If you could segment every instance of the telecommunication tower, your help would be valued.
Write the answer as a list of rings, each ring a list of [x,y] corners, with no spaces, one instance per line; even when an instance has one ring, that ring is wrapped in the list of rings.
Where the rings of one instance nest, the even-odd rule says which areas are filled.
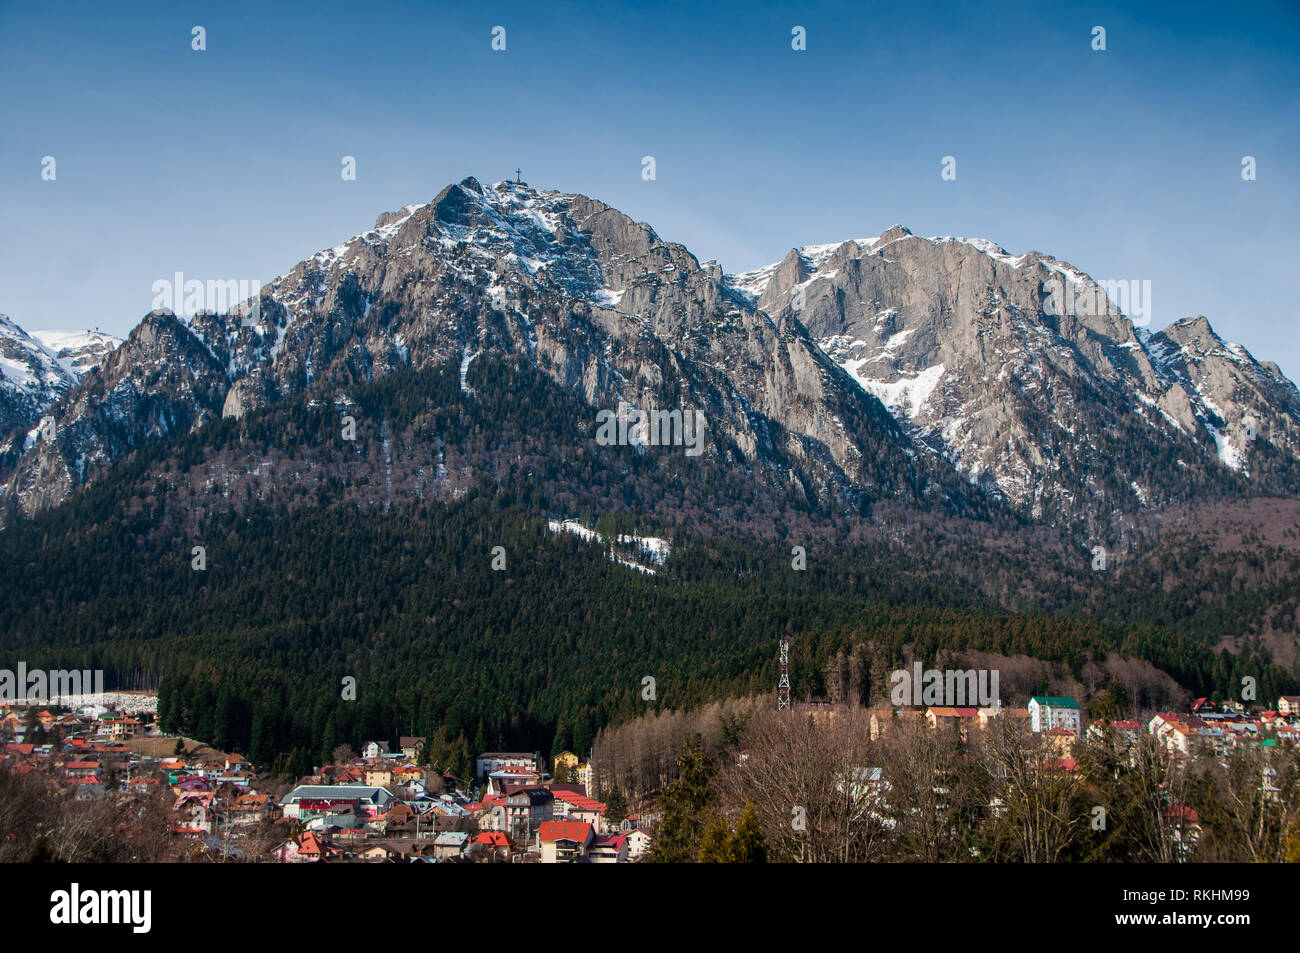
[[[780,676],[778,686],[778,710],[789,709],[791,706],[789,672],[789,642],[783,639],[780,642]]]

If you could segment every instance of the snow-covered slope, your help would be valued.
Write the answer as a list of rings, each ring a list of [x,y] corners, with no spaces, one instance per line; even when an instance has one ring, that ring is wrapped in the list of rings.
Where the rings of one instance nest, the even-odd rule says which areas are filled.
[[[123,342],[120,338],[95,330],[76,331],[38,330],[30,333],[48,352],[54,356],[64,370],[78,379],[103,363],[109,353]]]
[[[112,336],[93,331],[77,332],[25,331],[7,316],[0,314],[0,470],[35,442],[40,419],[92,369],[102,363],[120,341]]]
[[[76,375],[64,367],[42,343],[4,315],[0,315],[0,436],[7,437],[16,429],[31,427],[44,411],[76,383]]]
[[[92,369],[100,364],[121,341],[101,332],[25,331],[6,315],[0,314],[0,433],[7,433],[15,427],[29,425]]]
[[[1277,367],[1258,363],[1244,349],[1221,341],[1203,319],[1183,321],[1155,335],[1137,327],[1107,295],[1106,287],[1070,264],[1035,251],[1014,255],[987,238],[918,237],[896,224],[878,238],[795,248],[781,261],[725,279],[762,309],[800,321],[827,354],[863,388],[886,404],[904,428],[951,461],[971,480],[1043,517],[1096,510],[1099,499],[1109,498],[1120,509],[1185,498],[1194,487],[1224,484],[1224,471],[1253,481],[1264,491],[1294,487],[1300,451],[1300,395]]]

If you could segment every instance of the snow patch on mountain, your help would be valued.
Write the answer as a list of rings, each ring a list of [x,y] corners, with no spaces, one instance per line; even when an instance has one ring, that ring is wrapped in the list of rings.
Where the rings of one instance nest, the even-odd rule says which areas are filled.
[[[556,521],[551,519],[548,523],[548,530],[553,533],[572,533],[590,543],[612,542],[606,556],[612,561],[647,574],[654,574],[658,571],[652,566],[663,566],[671,552],[671,543],[668,539],[630,534],[621,534],[611,540],[575,520]],[[632,551],[641,562],[619,553],[614,549],[615,545]]]
[[[936,244],[959,243],[971,246],[989,257],[1013,267],[1018,268],[1025,264],[1029,256],[1026,254],[1012,255],[995,242],[984,238],[970,238],[950,236],[936,236],[925,239]]]
[[[892,412],[905,414],[909,419],[916,419],[943,378],[945,366],[940,364],[915,372],[901,372],[897,380],[884,380],[867,377],[862,370],[877,358],[865,358],[858,360],[851,360],[841,365],[862,388],[877,398]]]
[[[31,337],[37,340],[59,363],[64,370],[78,379],[104,362],[107,356],[122,343],[122,339],[96,330],[74,331],[52,330],[31,331]]]

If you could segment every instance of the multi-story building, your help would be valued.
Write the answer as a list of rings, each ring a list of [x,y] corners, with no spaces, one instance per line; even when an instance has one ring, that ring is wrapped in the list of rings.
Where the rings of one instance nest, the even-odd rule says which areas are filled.
[[[1078,739],[1082,734],[1082,718],[1078,702],[1073,697],[1051,696],[1032,696],[1027,706],[1030,718],[1031,729],[1036,733],[1047,732],[1055,728],[1069,728]]]
[[[541,761],[539,752],[485,752],[478,755],[476,759],[476,777],[481,780],[485,778],[490,774],[503,768],[521,768],[536,772],[540,771]]]
[[[585,856],[595,836],[591,824],[573,821],[549,821],[541,825],[539,832],[541,863],[562,863],[573,862]]]
[[[516,790],[506,795],[504,803],[505,831],[516,842],[527,844],[531,842],[537,831],[552,818],[554,797],[551,791],[540,787],[529,787]]]
[[[348,784],[332,785],[300,785],[282,797],[280,802],[285,818],[306,820],[317,815],[337,813],[339,807],[350,807],[359,815],[373,817],[386,811],[395,797],[385,788],[366,785]]]

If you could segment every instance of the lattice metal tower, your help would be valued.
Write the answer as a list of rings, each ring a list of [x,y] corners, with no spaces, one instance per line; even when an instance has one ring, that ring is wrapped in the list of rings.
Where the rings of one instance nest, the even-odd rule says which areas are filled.
[[[780,676],[778,686],[778,710],[791,708],[789,672],[789,642],[783,639],[780,642]]]

